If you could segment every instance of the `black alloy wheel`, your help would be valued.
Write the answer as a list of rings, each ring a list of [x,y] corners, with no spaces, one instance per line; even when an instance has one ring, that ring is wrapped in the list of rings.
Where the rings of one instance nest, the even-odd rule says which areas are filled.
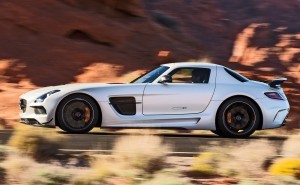
[[[216,133],[220,133],[218,135],[225,137],[231,137],[240,138],[249,137],[258,128],[261,117],[258,109],[256,105],[250,99],[242,97],[236,97],[238,98],[233,98],[226,101],[220,108],[217,115],[217,129]]]
[[[80,94],[76,95],[72,95],[62,100],[57,110],[57,119],[59,123],[59,127],[65,131],[71,133],[86,133],[90,131],[98,122],[99,118],[99,114],[100,112],[94,100],[88,96]]]

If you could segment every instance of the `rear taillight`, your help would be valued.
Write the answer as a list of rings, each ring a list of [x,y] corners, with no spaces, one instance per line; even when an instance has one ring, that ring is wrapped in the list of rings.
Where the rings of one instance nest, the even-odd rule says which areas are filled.
[[[283,100],[283,98],[279,93],[275,92],[268,92],[264,93],[266,96],[272,99]]]

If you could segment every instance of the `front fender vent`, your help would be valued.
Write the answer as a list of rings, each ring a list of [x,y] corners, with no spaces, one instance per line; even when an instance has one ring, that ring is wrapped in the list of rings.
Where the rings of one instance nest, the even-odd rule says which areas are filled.
[[[114,109],[120,114],[123,115],[135,115],[136,113],[136,101],[134,97],[110,97],[109,100]]]

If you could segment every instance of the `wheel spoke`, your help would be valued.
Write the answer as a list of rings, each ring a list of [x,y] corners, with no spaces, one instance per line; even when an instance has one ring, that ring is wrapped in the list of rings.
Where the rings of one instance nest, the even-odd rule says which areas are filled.
[[[235,103],[227,108],[225,111],[225,116],[226,114],[225,120],[227,128],[236,133],[240,133],[244,132],[250,127],[254,120],[254,113],[250,106],[243,103]]]
[[[65,105],[65,106],[63,110],[63,118],[65,123],[69,126],[74,129],[82,129],[89,125],[91,121],[92,114],[91,107],[85,102],[81,100],[74,100],[69,102]]]

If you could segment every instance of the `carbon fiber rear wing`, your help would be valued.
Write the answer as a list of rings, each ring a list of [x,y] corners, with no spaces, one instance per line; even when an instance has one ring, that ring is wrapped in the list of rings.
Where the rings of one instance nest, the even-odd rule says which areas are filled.
[[[277,78],[279,79],[274,79],[269,82],[268,85],[273,88],[279,88],[282,83],[288,79],[286,78]]]

